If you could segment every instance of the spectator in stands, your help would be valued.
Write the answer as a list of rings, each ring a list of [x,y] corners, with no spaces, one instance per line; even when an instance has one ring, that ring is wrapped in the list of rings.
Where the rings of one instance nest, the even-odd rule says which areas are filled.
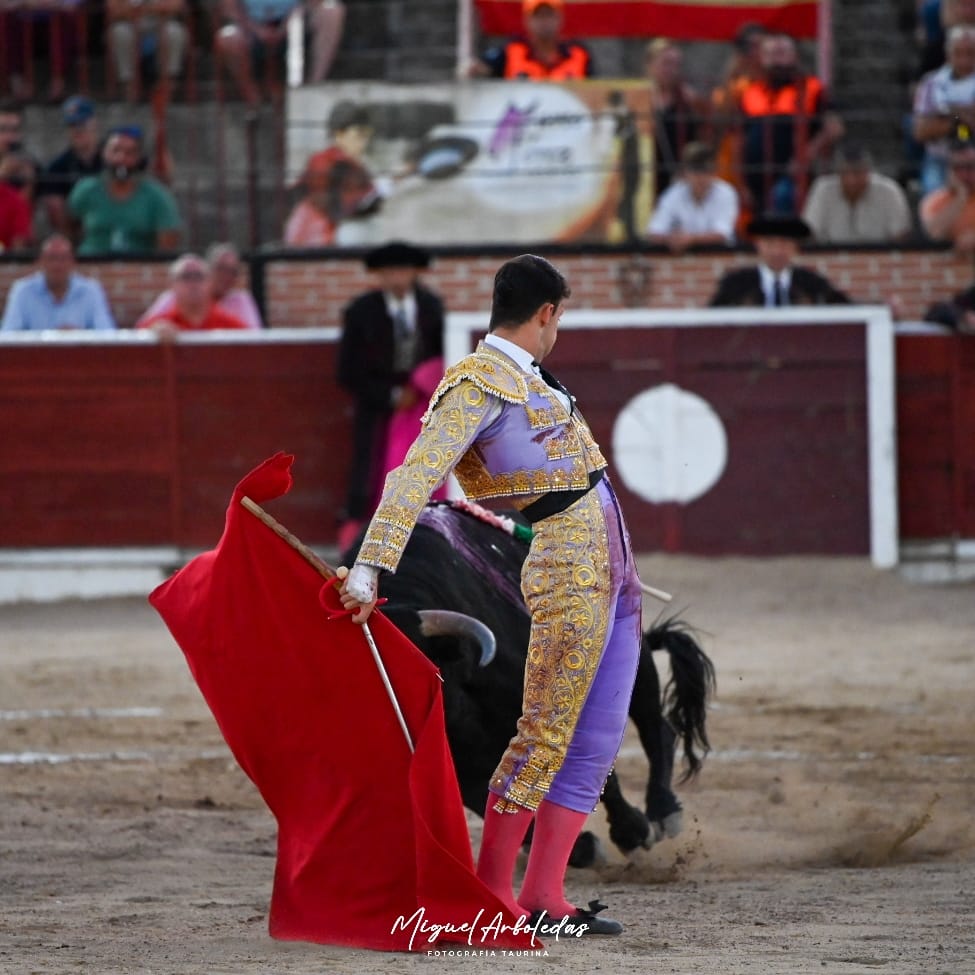
[[[287,219],[284,236],[286,245],[298,247],[317,247],[334,245],[340,226],[346,222],[364,218],[376,212],[383,202],[383,192],[362,159],[374,132],[368,110],[347,101],[340,101],[334,107],[327,122],[331,145],[309,158],[299,183],[306,192]]]
[[[153,330],[163,338],[169,338],[182,331],[222,330],[244,330],[249,328],[242,320],[220,308],[213,300],[210,270],[205,260],[196,254],[186,253],[177,258],[170,267],[169,276],[174,299],[173,307],[140,322],[138,327]]]
[[[793,212],[802,205],[807,183],[819,160],[826,157],[843,133],[843,121],[830,109],[825,88],[818,78],[805,74],[800,67],[795,41],[787,34],[769,34],[762,39],[761,52],[763,75],[743,88],[739,102],[743,141],[741,159],[745,204],[752,212],[772,211]]]
[[[766,30],[762,24],[746,23],[738,30],[733,42],[733,54],[726,67],[723,81],[711,91],[710,134],[717,148],[717,175],[734,186],[739,194],[739,204],[745,188],[740,163],[742,151],[741,121],[738,109],[743,91],[749,84],[762,76],[761,49]],[[746,207],[739,206],[739,223],[742,229],[751,216]]]
[[[69,235],[72,229],[67,207],[68,195],[78,181],[83,177],[100,173],[103,165],[101,146],[94,105],[91,100],[83,96],[72,96],[62,105],[62,119],[68,134],[68,146],[43,169],[37,189],[37,197],[44,207],[48,223],[59,232]]]
[[[947,164],[950,137],[959,120],[971,128],[975,127],[975,26],[955,26],[949,31],[946,43],[947,63],[942,67],[925,75],[918,84],[914,100],[913,135],[924,147],[920,177],[922,194],[926,194],[944,185],[947,178]]]
[[[3,175],[5,170],[12,175],[19,166],[17,153],[8,152],[0,161],[0,252],[21,250],[29,246],[32,240],[32,212],[31,205],[20,186],[15,185],[18,177],[14,176],[14,183],[8,182]]]
[[[417,394],[408,381],[417,364],[443,353],[444,307],[439,296],[419,283],[419,271],[429,266],[430,257],[424,250],[396,240],[369,252],[365,259],[367,269],[376,273],[377,287],[357,297],[344,309],[342,337],[339,350],[338,381],[354,398],[353,457],[344,517],[339,533],[339,546],[345,549],[374,510],[382,485],[383,463],[388,444],[388,425],[394,412],[414,406]]]
[[[804,221],[794,215],[776,213],[752,220],[747,229],[754,242],[760,263],[755,266],[732,269],[723,275],[710,302],[711,306],[780,307],[796,305],[821,305],[849,303],[850,299],[821,275],[811,269],[795,265],[800,242],[810,236],[810,229]]]
[[[477,61],[468,66],[466,73],[471,77],[560,81],[591,77],[594,73],[591,55],[583,44],[562,39],[564,0],[523,0],[522,9],[525,34],[498,47],[490,49]]]
[[[0,162],[10,152],[26,153],[35,170],[35,177],[41,168],[35,158],[29,154],[23,144],[24,126],[23,108],[19,103],[9,100],[2,100],[0,104]]]
[[[681,161],[681,178],[674,182],[657,201],[646,231],[651,242],[665,244],[673,253],[680,253],[692,246],[711,244],[733,244],[739,207],[737,194],[733,186],[717,177],[714,151],[704,143],[692,142],[685,145]]]
[[[320,83],[327,76],[338,49],[344,27],[345,9],[340,0],[220,0],[226,24],[218,31],[215,41],[217,60],[224,65],[234,79],[245,102],[254,108],[261,102],[257,79],[265,78],[270,82],[272,99],[277,99],[283,88],[285,55],[287,44],[287,20],[305,2],[310,19],[312,64],[309,79],[313,83]]]
[[[130,103],[137,101],[144,67],[149,69],[157,79],[162,91],[168,97],[184,65],[188,45],[187,8],[185,0],[106,0],[109,47],[116,77],[122,87],[126,101]]]
[[[875,171],[870,153],[862,145],[850,142],[840,144],[835,154],[836,173],[818,177],[812,184],[802,216],[810,226],[814,237],[818,242],[833,243],[896,241],[905,238],[912,228],[911,212],[905,192],[896,181]]]
[[[975,252],[975,138],[967,127],[961,126],[949,150],[949,177],[946,185],[925,195],[920,202],[919,213],[921,223],[926,233],[934,240],[951,242],[957,251],[968,254]]]
[[[66,67],[75,56],[77,44],[77,30],[72,15],[82,6],[83,0],[8,0],[4,5],[0,43],[6,48],[0,54],[10,75],[10,87],[13,97],[23,102],[33,101],[35,94],[33,83],[26,75],[27,59],[33,57],[35,33],[40,29],[47,33],[45,49],[48,53],[50,75],[47,95],[48,101],[58,103],[64,96]]]
[[[948,32],[954,27],[960,25],[975,25],[975,0],[921,0],[917,9],[920,52],[920,70],[921,74],[936,70],[944,64],[946,59],[945,44]]]
[[[76,272],[72,243],[64,235],[56,234],[46,239],[40,249],[37,271],[14,282],[10,290],[0,327],[4,330],[32,330],[71,329],[106,330],[115,329],[116,325],[101,284],[95,279]]]
[[[646,70],[652,88],[655,182],[655,194],[659,199],[676,177],[684,148],[689,143],[699,139],[705,130],[709,108],[708,99],[687,82],[683,75],[683,51],[674,41],[659,37],[648,45],[646,51]]]
[[[103,149],[104,168],[101,174],[82,178],[68,196],[68,212],[82,224],[82,236],[78,254],[142,254],[174,249],[179,242],[181,222],[177,204],[170,191],[154,178],[143,173],[146,163],[141,129],[136,126],[123,126],[110,130]]]
[[[211,296],[217,308],[239,319],[248,329],[261,330],[264,326],[258,306],[249,290],[238,286],[242,269],[240,255],[232,243],[216,243],[209,247],[206,254],[206,260],[209,268]],[[177,307],[174,289],[170,288],[161,293],[136,323],[137,329],[149,321],[169,314]]]

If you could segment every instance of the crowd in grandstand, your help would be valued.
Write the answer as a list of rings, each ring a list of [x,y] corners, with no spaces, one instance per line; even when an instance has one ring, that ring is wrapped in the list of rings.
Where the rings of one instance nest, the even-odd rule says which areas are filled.
[[[897,180],[879,171],[869,148],[854,137],[824,83],[804,66],[795,38],[746,23],[730,45],[726,63],[715,64],[711,87],[690,81],[683,69],[686,44],[656,37],[646,45],[645,79],[652,91],[653,204],[642,238],[676,254],[701,246],[730,246],[756,239],[750,231],[769,216],[789,218],[788,236],[834,245],[904,241],[912,236],[951,243],[957,250],[975,254],[975,0],[924,0],[918,4],[918,62],[922,69],[913,86],[909,152],[919,159],[916,178]],[[78,83],[69,68],[78,61],[87,3],[7,4],[2,14],[6,50],[1,81],[8,95],[0,102],[0,248],[9,252],[37,252],[41,255],[30,289],[25,285],[10,293],[21,304],[41,280],[52,281],[50,264],[75,255],[149,255],[176,252],[188,243],[180,202],[169,185],[166,153],[155,152],[138,124],[100,125],[100,107],[87,93],[65,96]],[[295,10],[304,10],[311,83],[326,79],[343,39],[346,10],[340,0],[227,0],[201,11],[187,0],[105,0],[106,96],[129,102],[160,100],[163,107],[193,71],[193,52],[202,45],[211,48],[219,76],[234,80],[236,93],[248,105],[279,96],[286,76],[287,31]],[[278,235],[285,247],[335,245],[337,228],[382,208],[385,180],[365,157],[375,125],[366,108],[339,101],[325,122],[320,149],[310,156],[293,188],[298,196]],[[565,37],[563,0],[523,0],[523,34],[490,47],[459,72],[466,77],[560,81],[616,76],[613,65],[596,63],[584,40]],[[232,247],[175,267],[172,292],[143,316],[173,315],[184,278],[203,276],[213,307],[242,319],[248,328],[261,324],[256,308],[239,305],[239,290],[226,277],[220,261],[239,272],[239,257]],[[60,104],[65,146],[50,160],[35,157],[23,107],[38,98],[39,81],[47,80],[46,98]],[[38,31],[49,35],[47,63],[39,68],[23,56]],[[20,311],[4,317],[4,328],[29,327]],[[227,309],[226,294],[238,294],[236,311]],[[72,270],[72,294],[83,278]],[[65,283],[47,288],[46,301]]]

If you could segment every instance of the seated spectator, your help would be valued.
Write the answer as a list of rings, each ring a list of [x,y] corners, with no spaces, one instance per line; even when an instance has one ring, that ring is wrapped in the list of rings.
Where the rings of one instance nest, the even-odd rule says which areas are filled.
[[[950,301],[936,302],[929,306],[922,317],[924,321],[942,325],[952,329],[961,334],[975,335],[975,284],[955,295]]]
[[[181,222],[175,198],[163,184],[143,172],[147,161],[144,153],[142,130],[136,126],[124,126],[110,130],[103,150],[104,170],[98,175],[83,177],[68,196],[68,213],[81,223],[82,235],[78,253],[82,255],[101,254],[146,254],[175,248],[179,242]]]
[[[38,263],[39,270],[14,282],[9,292],[0,330],[34,330],[73,329],[104,330],[115,329],[116,325],[101,284],[95,279],[76,272],[72,245],[64,235],[54,234],[41,245]]]
[[[798,305],[846,304],[851,300],[821,275],[811,269],[795,265],[800,242],[810,236],[810,227],[795,215],[773,214],[750,221],[747,229],[754,242],[759,260],[757,266],[731,269],[723,275],[710,302],[710,306],[780,307]]]
[[[254,108],[260,103],[260,96],[257,81],[264,78],[271,82],[271,97],[276,100],[283,89],[285,56],[287,45],[287,22],[291,14],[305,3],[310,20],[312,66],[308,81],[317,84],[326,78],[336,55],[344,27],[345,9],[340,0],[221,0],[224,17],[227,22],[218,32],[214,43],[218,62],[223,64],[234,79],[245,102]]]
[[[896,181],[875,171],[870,154],[861,144],[844,143],[836,151],[836,174],[820,176],[812,184],[802,216],[810,226],[815,240],[825,243],[873,242],[901,240],[907,236],[912,226],[910,207],[903,189]]]
[[[340,101],[333,107],[328,123],[331,145],[309,158],[299,184],[306,190],[306,196],[297,203],[286,222],[284,240],[287,245],[297,247],[317,247],[334,245],[340,227],[344,222],[363,218],[376,212],[383,202],[383,194],[363,160],[373,129],[368,110],[347,101]]]
[[[739,207],[737,194],[734,187],[716,176],[716,162],[713,150],[703,143],[690,142],[686,145],[682,157],[681,178],[671,185],[658,200],[646,231],[650,241],[667,245],[673,253],[680,253],[692,246],[711,244],[733,244],[735,237],[735,228]]]
[[[826,158],[843,133],[843,121],[831,110],[825,88],[819,79],[805,74],[800,68],[795,40],[786,34],[769,34],[761,41],[762,77],[747,84],[742,90],[738,108],[742,130],[742,150],[740,161],[744,191],[744,205],[752,212],[793,212],[802,206],[807,185],[820,159]]]
[[[8,0],[0,16],[0,43],[6,48],[0,54],[10,75],[10,87],[13,97],[24,102],[32,101],[36,96],[32,77],[28,75],[27,59],[33,56],[35,34],[42,29],[47,33],[45,49],[49,55],[50,74],[47,95],[48,101],[56,103],[64,97],[66,67],[78,54],[78,32],[72,15],[81,8],[83,0]]]
[[[9,100],[0,101],[0,162],[9,152],[15,152],[27,155],[35,169],[35,177],[41,168],[36,159],[31,155],[23,144],[24,134],[24,119],[23,108],[19,103]]]
[[[189,253],[180,256],[172,265],[169,274],[174,301],[172,308],[142,320],[138,327],[155,331],[162,337],[170,337],[182,331],[223,330],[245,330],[249,327],[239,318],[221,309],[213,300],[209,267],[204,259],[195,254]]]
[[[21,250],[29,246],[32,240],[32,212],[30,203],[18,187],[5,180],[0,176],[0,252]],[[17,155],[8,153],[0,162],[0,174],[6,166],[12,169],[17,166]]]
[[[947,33],[956,25],[975,25],[975,0],[918,0],[917,16],[920,53],[920,73],[923,74],[941,67],[945,62],[945,42]]]
[[[232,243],[216,243],[207,250],[206,258],[210,275],[210,293],[216,307],[239,319],[248,329],[261,330],[264,326],[256,301],[248,290],[237,286],[242,268],[239,253]],[[161,293],[136,323],[137,329],[149,321],[171,313],[176,307],[175,291],[170,288]]]
[[[110,52],[117,81],[121,84],[126,101],[132,103],[138,99],[142,74],[145,68],[157,79],[164,92],[168,95],[182,71],[188,44],[188,30],[185,22],[187,11],[185,0],[107,0],[108,36]]]
[[[103,166],[102,154],[94,104],[85,96],[73,96],[65,101],[62,107],[62,119],[68,134],[68,146],[43,169],[37,189],[38,200],[43,205],[49,225],[69,237],[72,229],[67,206],[67,199],[74,186],[82,177],[99,174]]]
[[[467,66],[466,74],[471,77],[560,81],[587,78],[594,74],[592,58],[586,47],[574,41],[567,41],[562,38],[563,10],[564,0],[523,0],[522,7],[525,36],[514,39],[499,47],[489,49],[480,59]]]
[[[929,193],[922,198],[919,208],[920,220],[926,234],[934,240],[951,242],[959,253],[975,253],[975,142],[966,128],[962,127],[959,133],[961,137],[952,143],[949,153],[949,175],[947,185]]]
[[[647,77],[651,80],[654,142],[655,194],[658,199],[676,178],[684,148],[690,142],[699,140],[705,132],[709,107],[707,99],[685,80],[683,73],[683,51],[674,41],[659,37],[647,46]]]
[[[924,146],[920,177],[922,195],[929,193],[945,184],[947,177],[947,162],[951,135],[959,121],[975,129],[975,27],[957,25],[949,31],[946,45],[947,63],[942,67],[925,75],[918,84],[914,99],[912,126],[913,137]]]

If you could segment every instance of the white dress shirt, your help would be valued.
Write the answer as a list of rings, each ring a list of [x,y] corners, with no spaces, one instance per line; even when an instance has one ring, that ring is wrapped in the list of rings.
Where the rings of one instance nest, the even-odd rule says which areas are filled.
[[[775,300],[775,282],[778,278],[782,299],[782,306],[789,306],[789,288],[791,284],[791,268],[787,268],[777,274],[767,266],[759,263],[758,267],[762,289],[764,294],[766,307],[776,307]]]

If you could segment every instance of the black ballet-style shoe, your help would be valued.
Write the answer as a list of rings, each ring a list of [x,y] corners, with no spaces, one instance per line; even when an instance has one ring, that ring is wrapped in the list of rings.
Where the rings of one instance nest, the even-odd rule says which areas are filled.
[[[532,912],[529,917],[528,926],[540,936],[551,935],[558,937],[601,935],[620,935],[623,930],[623,925],[614,919],[596,917],[608,906],[602,904],[597,900],[590,900],[588,908],[577,908],[575,913],[557,918],[550,915],[544,910]]]

